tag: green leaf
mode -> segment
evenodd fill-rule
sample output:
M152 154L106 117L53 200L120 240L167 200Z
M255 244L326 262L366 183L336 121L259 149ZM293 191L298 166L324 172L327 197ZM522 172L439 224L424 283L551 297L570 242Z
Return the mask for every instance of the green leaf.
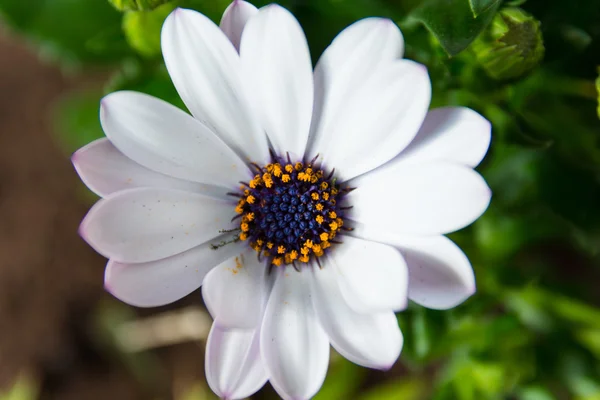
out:
M492 7L496 6L497 5L502 1L500 0L469 0L470 6L474 17L477 17Z
M60 61L68 65L83 63L111 62L131 54L131 50L127 44L121 30L121 14L108 4L107 0L1 0L0 5L0 15L8 25L31 40L40 47L40 51L47 58Z
M473 40L483 31L491 21L499 6L499 3L494 4L476 18L474 18L471 9L467 0L427 0L413 12L412 17L424 24L439 41L442 46L449 55L453 56L459 53L468 47Z
M161 42L160 38L162 25L167 16L177 7L172 3L168 3L158 7L151 11L137 11L127 12L123 18L123 28L127 40L131 47L144 56L149 57L158 57L161 53Z

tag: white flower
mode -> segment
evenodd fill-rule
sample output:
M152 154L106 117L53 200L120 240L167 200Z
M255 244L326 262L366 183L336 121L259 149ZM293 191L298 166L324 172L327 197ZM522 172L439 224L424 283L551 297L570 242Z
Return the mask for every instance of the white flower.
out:
M83 238L109 260L105 277L107 290L126 303L144 307L158 306L178 300L201 286L204 300L215 321L209 336L206 354L206 375L211 388L223 398L238 399L251 395L269 380L284 399L308 399L318 391L326 375L330 344L344 357L362 366L388 369L399 356L403 341L394 312L404 309L408 298L428 308L447 309L462 302L475 291L473 271L464 253L443 235L472 223L488 207L491 190L473 169L485 155L490 141L490 124L480 115L466 108L443 108L428 112L431 89L426 67L402 58L403 39L397 26L387 19L364 18L341 32L321 57L313 73L306 39L295 17L275 4L258 10L244 1L234 1L224 14L221 29L197 12L177 8L166 20L162 34L163 53L171 78L193 117L157 98L134 92L116 92L102 99L100 118L107 137L80 149L72 159L84 183L103 198L93 207L80 226Z

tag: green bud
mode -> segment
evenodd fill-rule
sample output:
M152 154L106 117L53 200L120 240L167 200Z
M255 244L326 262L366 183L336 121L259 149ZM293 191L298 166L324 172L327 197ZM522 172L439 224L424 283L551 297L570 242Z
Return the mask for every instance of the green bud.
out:
M132 11L124 13L122 24L124 33L127 41L132 48L145 57L154 57L159 56L161 52L160 37L161 29L164 21L169 14L175 9L176 5L172 3L168 3L149 11Z
M481 34L473 44L472 48L479 63L490 77L500 80L517 78L531 71L542 59L544 55L544 45L539 21L518 7L509 7L499 11L488 28Z
M120 11L147 11L152 10L163 4L170 2L172 0L108 0L114 7Z

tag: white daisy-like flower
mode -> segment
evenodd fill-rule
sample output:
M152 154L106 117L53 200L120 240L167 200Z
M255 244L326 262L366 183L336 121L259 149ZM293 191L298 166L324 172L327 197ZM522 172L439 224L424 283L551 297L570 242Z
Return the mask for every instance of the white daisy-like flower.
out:
M313 71L305 35L296 19L285 9L273 4L259 10L244 1L234 1L224 13L220 28L199 12L177 8L167 19L162 30L162 49L169 74L192 116L165 102L138 92L116 92L103 98L99 117L107 137L80 149L72 158L78 172L88 187L102 197L81 223L81 235L99 253L109 258L105 276L106 289L122 301L141 307L159 306L178 300L202 286L203 298L214 320L206 351L206 376L212 390L225 399L239 399L253 394L268 380L284 399L310 399L319 389L325 379L331 344L342 356L365 367L388 369L401 353L403 339L394 313L405 308L408 298L425 307L445 309L461 303L475 291L474 273L464 253L443 235L470 224L482 214L490 202L490 189L473 168L483 159L490 142L490 123L466 107L429 110L431 87L426 67L403 58L403 38L397 26L387 19L362 19L341 32L326 50Z

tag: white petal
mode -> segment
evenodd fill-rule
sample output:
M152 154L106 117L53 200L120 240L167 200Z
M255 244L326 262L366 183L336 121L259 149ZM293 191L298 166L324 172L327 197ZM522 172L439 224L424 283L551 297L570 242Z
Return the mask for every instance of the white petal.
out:
M217 249L212 248L212 243L208 242L184 252L164 259L144 263L126 264L111 260L108 264L105 271L105 286L108 291L119 299L129 304L139 307L155 307L175 302L200 287L205 276L211 269L235 253L239 253L243 245L239 243L233 243ZM219 242L221 238L214 241Z
M164 101L142 93L122 91L105 96L101 103L100 118L105 134L117 148L129 158L146 167L158 172L182 179L227 187L235 187L240 180L247 179L250 174L244 162L220 139L208 128L178 108Z
M137 263L157 260L177 254L199 245L220 235L220 231L233 228L231 221L234 205L226 202L202 195L174 190L151 188L137 188L119 192L97 202L87 214L80 226L80 234L96 251L108 258L125 263Z
M244 160L251 160L260 164L265 163L269 160L268 146L265 134L251 113L241 80L241 66L238 53L223 31L205 16L195 11L178 8L168 16L162 28L161 43L164 59L172 80L185 104L195 117L209 126L233 149L240 155L244 155Z
M368 313L391 310L398 311L404 309L407 304L408 272L406 264L400 252L392 246L348 236L343 236L342 243L331 253L331 258L337 267L334 273L339 280L341 293L349 305L357 312Z
M431 110L427 115L422 127L413 141L393 162L405 162L424 163L428 161L444 161L457 163L472 167L478 166L488 150L491 138L491 125L489 121L473 110L463 107L445 107Z
M329 359L329 343L326 334L318 321L313 308L310 289L310 272L304 268L301 273L282 269L273 271L277 276L271 295L267 304L261 332L260 344L262 357L272 384L282 398L291 400L310 399L321 387L325 377Z
M261 120L275 150L280 154L291 153L299 157L303 156L309 132L313 101L313 83L312 66L307 42L299 23L291 13L278 5L270 5L259 10L258 14L249 20L243 34L240 53L245 82L248 86L256 112L261 116Z
M405 233L431 235L452 232L467 226L478 218L488 207L491 196L491 191L481 176L470 168L455 164L439 163L423 164L398 163L389 167L374 171L350 182L350 186L358 188L347 195L347 202L354 206L350 215L351 219L364 224L370 229L378 229L397 234Z
M313 150L321 154L326 164L331 168L335 167L340 181L350 179L373 169L392 159L408 145L417 133L425 117L430 102L431 86L427 71L423 65L407 60L397 60L382 67L360 87L348 96L343 107L330 118L322 118L320 130L328 133L328 139L321 140Z
M333 264L326 262L323 269L313 269L314 281L314 294L313 299L315 309L323 327L329 336L332 345L342 356L355 363L366 367L382 369L389 369L397 359L400 354L403 343L403 338L394 313L391 311L369 314L356 313L346 302L338 285L339 277Z
M214 322L209 334L206 348L205 361L206 378L210 387L219 397L231 400L242 399L250 396L260 389L266 382L268 378L260 357L259 344L259 330L226 329Z
M331 132L321 128L327 122L320 122L322 118L326 120L335 117L346 105L349 95L371 76L383 66L402 57L404 46L403 38L399 29L391 20L379 18L367 18L356 22L345 29L336 37L320 58L315 68L314 77L315 95L309 147L312 155L324 150L331 139Z
M259 11L254 5L242 0L234 0L227 8L224 13L221 20L220 25L221 30L226 34L236 49L239 51L242 33L247 21Z
M397 246L403 252L409 268L409 298L416 303L432 309L448 309L459 305L474 293L476 289L473 269L467 257L457 245L444 236L434 236L432 237L403 237L395 240Z
M177 189L200 193L220 198L226 198L226 191L222 188L174 178L151 170L135 162L124 155L106 138L101 138L83 147L73 154L72 161L80 177L87 187L101 197L105 197L115 192L138 187L155 187Z
M209 272L204 281L202 292L205 304L216 322L223 327L232 328L254 328L258 326L262 316L267 293L266 276L267 278L265 261L259 262L255 251L248 248L245 252L233 256L219 265Z

